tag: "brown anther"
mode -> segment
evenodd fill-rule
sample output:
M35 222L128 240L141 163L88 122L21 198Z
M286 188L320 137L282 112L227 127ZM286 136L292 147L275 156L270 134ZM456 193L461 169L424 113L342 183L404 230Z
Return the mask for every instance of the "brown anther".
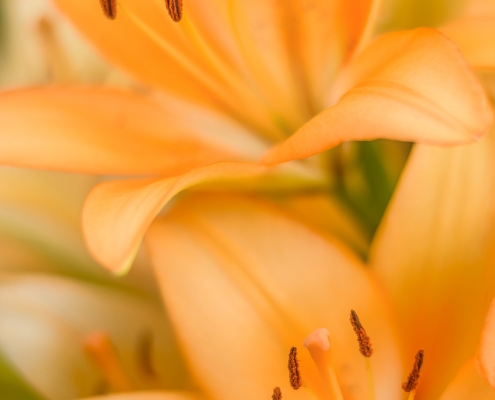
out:
M351 309L350 317L350 321L353 328L356 334L359 345L359 350L362 355L366 357L370 357L372 355L373 351L371 344L370 339L361 323L360 322L358 317L355 311Z
M117 14L117 1L115 0L100 0L100 3L102 8L105 15L108 19L113 20L116 18Z
M300 373L299 370L299 363L297 359L297 347L293 347L290 349L288 365L289 373L290 383L293 389L297 390L302 386Z
M272 400L280 400L282 399L282 395L281 391L279 387L276 387L273 389Z
M419 350L416 355L414 364L411 372L408 377L407 381L402 384L402 389L406 392L410 392L416 389L419 379L420 375L420 371L423 363L423 356L424 350Z
M173 21L178 22L182 19L182 8L183 8L182 4L182 0L166 0L166 6L169 14Z

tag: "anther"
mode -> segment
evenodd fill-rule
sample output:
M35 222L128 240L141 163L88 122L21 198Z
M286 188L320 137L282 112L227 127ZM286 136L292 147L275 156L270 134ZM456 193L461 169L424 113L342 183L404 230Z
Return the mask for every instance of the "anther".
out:
M182 19L182 0L166 0L166 6L170 16L171 17L173 21L178 22Z
M102 8L105 15L108 19L113 20L116 18L117 14L117 0L100 0L100 3Z
M280 400L282 399L282 395L281 391L279 387L276 387L273 389L272 400Z
M288 363L289 375L290 383L293 389L298 390L302 385L301 378L299 370L299 363L297 359L297 348L293 346L290 350Z
M419 350L416 355L414 364L411 372L408 377L407 381L402 384L402 389L406 392L410 392L415 390L418 384L419 379L420 375L420 371L423 363L423 356L424 350Z
M371 344L370 339L360 321L355 311L351 309L350 320L351 324L356 334L359 345L359 349L362 355L366 357L371 357L373 350Z

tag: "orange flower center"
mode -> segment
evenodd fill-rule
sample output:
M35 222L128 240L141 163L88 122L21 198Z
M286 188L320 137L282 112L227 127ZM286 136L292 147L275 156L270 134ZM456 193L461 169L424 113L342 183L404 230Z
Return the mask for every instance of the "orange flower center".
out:
M321 400L345 400L343 396L331 356L329 336L329 331L325 328L319 328L306 337L303 343L310 355L317 368L325 391L323 396L317 396L305 383L299 367L299 362L297 358L297 348L293 346L290 350L288 365L290 385L295 391L302 387L311 392L313 396ZM369 359L373 352L370 339L359 319L355 311L351 309L350 322L356 334L359 345L359 351L364 356L368 387L368 399L372 400L376 399L372 375L371 366ZM409 393L408 400L413 400L420 376L420 372L423 362L423 350L419 350L416 356L412 370L407 379L402 385L402 389L407 393ZM272 396L272 400L279 400L283 397L279 387L275 387Z

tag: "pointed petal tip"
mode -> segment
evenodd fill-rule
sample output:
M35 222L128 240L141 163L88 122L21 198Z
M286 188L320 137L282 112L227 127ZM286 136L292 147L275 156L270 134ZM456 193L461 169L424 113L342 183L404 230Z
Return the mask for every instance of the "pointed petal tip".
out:
M493 111L481 84L455 44L442 34L434 29L421 28L415 30L390 33L383 36L368 47L349 68L349 86L338 102L314 117L301 127L288 139L269 150L262 159L263 164L270 165L311 156L329 149L345 141L371 140L381 138L446 146L458 145L476 141L490 130L493 123Z

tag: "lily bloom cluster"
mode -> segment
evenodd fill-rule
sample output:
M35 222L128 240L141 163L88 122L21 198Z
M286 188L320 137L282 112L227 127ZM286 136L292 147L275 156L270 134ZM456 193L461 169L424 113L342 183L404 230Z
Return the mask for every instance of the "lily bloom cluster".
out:
M106 332L90 337L86 348L99 363L107 388L129 392L99 397L109 399L162 399L166 400L252 398L344 400L396 400L406 395L417 400L493 399L495 395L495 305L489 307L495 292L494 250L495 228L493 197L495 186L492 92L489 85L495 58L488 49L495 44L495 8L480 0L452 7L438 5L445 26L398 30L392 15L401 7L401 1L355 0L187 0L135 0L99 1L53 0L107 58L141 82L132 91L101 86L33 88L0 93L0 162L7 165L87 174L120 175L124 178L99 183L88 195L82 214L85 239L95 259L115 274L127 273L143 240L184 357L197 386L189 392L143 391L154 387L132 377L112 349L112 334ZM416 142L364 261L354 251L360 241L347 218L335 210L329 166L334 155L329 150L345 142L380 138ZM381 18L388 12L388 29ZM156 366L168 360L152 360Z

